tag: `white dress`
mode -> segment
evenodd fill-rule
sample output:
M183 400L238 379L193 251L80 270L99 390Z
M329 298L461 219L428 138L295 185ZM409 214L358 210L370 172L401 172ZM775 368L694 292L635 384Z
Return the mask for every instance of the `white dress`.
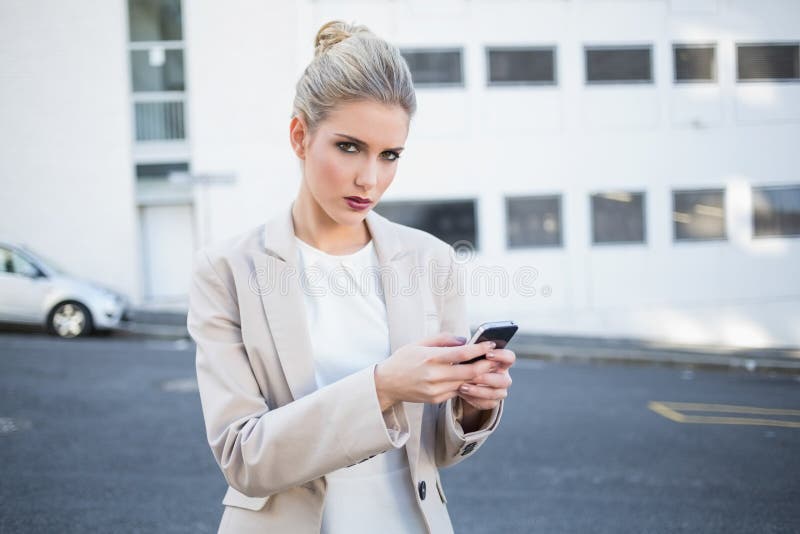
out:
M308 244L295 236L301 269L300 276L305 301L315 363L317 386L321 387L381 361L391 354L386 309L378 274L378 260L372 240L357 252L346 255L330 255ZM350 467L341 468L326 475L328 485L324 504L321 534L357 534L361 533L402 534L425 533L427 529L417 502L408 463L405 446L391 449ZM384 413L388 433L395 439L400 433L400 426L392 410Z

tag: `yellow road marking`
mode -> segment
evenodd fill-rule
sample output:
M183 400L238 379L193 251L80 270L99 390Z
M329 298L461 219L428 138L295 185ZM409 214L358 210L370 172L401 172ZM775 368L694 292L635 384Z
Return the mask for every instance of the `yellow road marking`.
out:
M800 416L800 410L763 408L731 405L651 401L647 404L649 409L673 421L681 423L728 424L774 426L790 428L800 428L800 421L796 421L766 418L707 416L687 415L681 412L701 411L706 412L731 413L755 415L769 415Z

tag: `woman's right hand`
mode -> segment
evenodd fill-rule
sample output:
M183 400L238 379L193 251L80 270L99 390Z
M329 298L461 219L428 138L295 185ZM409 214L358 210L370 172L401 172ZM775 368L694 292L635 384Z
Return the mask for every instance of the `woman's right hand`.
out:
M464 346L464 340L448 332L443 332L437 335L401 347L389 357L378 364L375 369L376 388L382 411L399 401L433 403L440 403L458 395L458 389L462 384L494 370L496 363L486 359L479 360L470 364L454 365L487 353L495 346L494 342L488 341Z

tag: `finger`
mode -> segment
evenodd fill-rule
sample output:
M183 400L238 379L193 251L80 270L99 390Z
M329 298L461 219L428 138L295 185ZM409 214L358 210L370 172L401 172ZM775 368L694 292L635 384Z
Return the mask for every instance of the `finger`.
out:
M437 334L421 340L418 344L422 346L439 347L459 346L465 344L467 340L462 336L457 336L450 332L441 332Z
M503 365L506 368L511 367L514 363L516 359L516 356L513 350L496 348L487 353L487 359L494 361L499 365Z
M496 388L478 385L465 384L459 388L459 394L469 395L475 398L485 400L500 400L506 398L508 394L507 388Z
M474 408L482 410L490 410L495 408L499 404L500 400L491 400L483 399L467 394L459 393L458 397L461 397L463 401L473 406Z
M494 341L484 341L484 342L465 345L461 347L451 349L443 352L439 359L440 362L445 362L453 364L458 364L472 359L485 354L494 347Z
M446 379L452 381L458 380L462 382L471 381L484 374L496 371L498 366L495 363L488 360L480 360L471 364L457 365L451 365L446 371Z
M474 380L478 377L497 370L494 363L486 360L482 360L472 364L448 366L441 377L437 382L446 390L451 391L457 391L460 386L465 383Z
M505 372L495 372L493 373L489 372L481 375L467 383L470 384L482 384L490 387L506 389L511 386L512 381L510 376Z

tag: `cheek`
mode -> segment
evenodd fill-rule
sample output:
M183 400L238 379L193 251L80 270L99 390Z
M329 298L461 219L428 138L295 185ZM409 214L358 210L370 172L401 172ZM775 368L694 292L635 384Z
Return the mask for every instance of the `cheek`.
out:
M333 193L341 189L341 185L347 182L350 173L345 160L334 153L317 153L313 159L313 165L309 176L311 179L312 185L317 192L323 193L329 191Z
M386 190L391 184L394 179L397 170L397 166L393 166L393 167L382 175L379 182L378 186L382 192Z

